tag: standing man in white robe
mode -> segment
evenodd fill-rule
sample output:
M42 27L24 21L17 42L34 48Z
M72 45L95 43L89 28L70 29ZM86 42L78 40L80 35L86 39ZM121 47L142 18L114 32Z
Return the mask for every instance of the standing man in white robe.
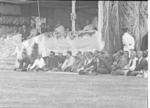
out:
M125 32L122 37L123 49L124 51L128 51L129 53L129 58L131 54L131 51L135 49L135 41L134 37L127 32Z

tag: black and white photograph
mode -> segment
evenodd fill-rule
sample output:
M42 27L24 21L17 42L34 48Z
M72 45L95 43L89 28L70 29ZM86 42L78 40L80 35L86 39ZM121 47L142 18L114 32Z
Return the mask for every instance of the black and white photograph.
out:
M0 108L148 108L148 37L148 1L119 1L109 0L111 1L85 0L0 0Z

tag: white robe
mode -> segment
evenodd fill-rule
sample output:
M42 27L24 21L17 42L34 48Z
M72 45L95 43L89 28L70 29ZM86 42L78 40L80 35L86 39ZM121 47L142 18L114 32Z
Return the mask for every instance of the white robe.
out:
M122 37L122 42L124 46L123 49L124 51L128 51L129 53L129 57L131 53L131 50L134 50L135 46L135 42L134 37L130 35L130 34L126 32L126 34L125 32L123 36Z

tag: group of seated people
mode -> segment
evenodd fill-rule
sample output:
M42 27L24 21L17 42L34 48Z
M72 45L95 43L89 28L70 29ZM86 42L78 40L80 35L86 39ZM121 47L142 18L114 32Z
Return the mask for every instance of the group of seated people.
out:
M23 61L22 64L19 68L22 70L20 71L52 71L71 72L76 72L82 75L95 74L93 75L102 74L122 75L131 76L141 76L141 77L145 76L148 70L148 59L147 61L148 52L146 51L131 51L131 55L129 58L129 54L128 51L119 51L116 53L112 55L111 55L106 52L99 51L95 50L94 52L83 52L79 51L75 56L73 56L71 51L67 51L67 53L68 54L64 55L61 53L55 54L54 50L50 52L49 56L45 57L38 56L31 65L27 64L28 60L26 57L23 64Z
M116 55L115 53L114 59L115 57L115 61L112 65L112 72L110 72L114 75L120 75L135 76L145 76L145 77L147 76L148 66L148 52L146 51L137 51L137 52L133 50L131 52L130 58L129 55L128 51L120 52L119 51Z

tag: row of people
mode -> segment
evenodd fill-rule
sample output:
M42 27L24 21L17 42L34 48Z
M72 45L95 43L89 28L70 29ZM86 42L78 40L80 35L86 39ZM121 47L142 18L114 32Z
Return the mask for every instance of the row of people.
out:
M142 52L144 51L137 51L137 52L132 50L131 52L131 56L129 58L129 54L128 51L120 52L115 55L115 59L113 64L112 66L112 70L111 74L116 75L120 75L135 76L144 76L142 75L147 74L148 68L148 59L147 61L148 52L146 51Z
M68 51L66 56L65 56L61 53L60 53L56 55L55 52L51 51L49 56L47 57L43 57L43 58L39 56L38 57L33 63L27 66L28 65L25 65L21 67L23 70L38 71L54 71L73 72L77 72L80 74L103 74L122 75L127 75L132 76L143 75L148 69L148 61L146 60L147 54L147 52L138 51L138 52L133 51L131 52L131 56L129 59L129 53L126 51L120 51L113 55L109 55L109 54L105 52L95 51L94 53L90 52L85 52L82 54L83 53L79 51L75 56L73 56L71 51Z

